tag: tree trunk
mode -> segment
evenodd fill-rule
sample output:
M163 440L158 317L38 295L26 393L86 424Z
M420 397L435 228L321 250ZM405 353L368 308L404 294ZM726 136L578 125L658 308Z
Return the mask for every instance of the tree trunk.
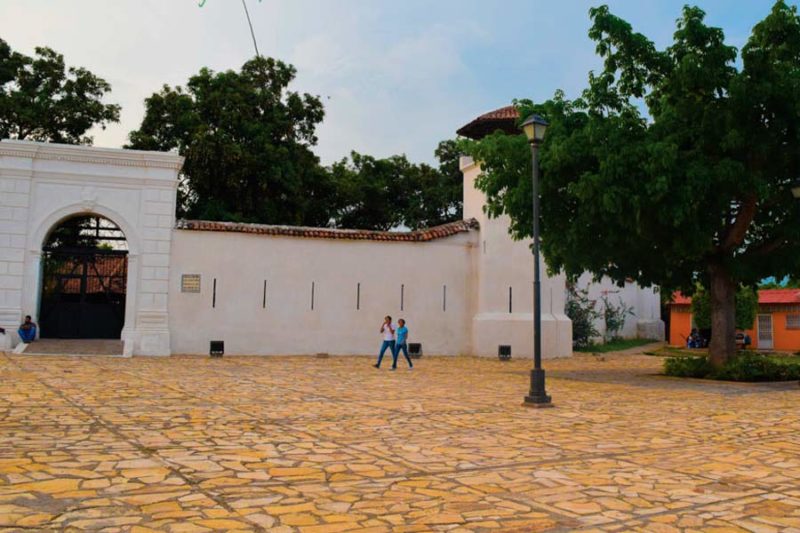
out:
M709 346L709 360L714 367L719 368L730 358L734 356L736 351L735 338L735 300L736 286L729 272L724 266L717 264L711 264L709 268L710 285L709 289L712 337Z

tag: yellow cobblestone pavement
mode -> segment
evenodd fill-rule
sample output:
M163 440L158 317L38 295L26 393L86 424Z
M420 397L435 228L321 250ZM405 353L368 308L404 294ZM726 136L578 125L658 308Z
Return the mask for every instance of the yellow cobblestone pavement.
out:
M713 531L800 531L800 388L797 383L749 385L680 380L657 376L661 359L634 354L584 356L545 362L555 409L527 409L520 405L527 388L530 362L467 358L422 358L413 371L374 370L368 358L252 357L191 357L147 358L0 356L0 530L191 531L261 530L315 533L349 531Z

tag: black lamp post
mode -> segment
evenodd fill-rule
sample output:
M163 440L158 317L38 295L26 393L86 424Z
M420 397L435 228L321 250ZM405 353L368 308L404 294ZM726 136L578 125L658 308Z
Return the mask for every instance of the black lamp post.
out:
M791 192L795 199L800 199L800 178L799 178L795 180L791 186Z
M533 209L533 244L534 266L534 315L534 367L531 373L530 390L524 401L526 405L537 407L552 407L551 398L546 392L545 385L545 374L541 364L541 293L540 270L540 235L539 220L540 216L539 195L539 177L538 154L539 146L543 139L548 123L540 116L533 114L526 119L521 126L529 141L531 147L532 163Z

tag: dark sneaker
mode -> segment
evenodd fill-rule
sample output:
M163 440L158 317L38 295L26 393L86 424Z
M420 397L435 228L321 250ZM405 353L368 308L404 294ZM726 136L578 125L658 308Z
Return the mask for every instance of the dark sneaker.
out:
M378 369L381 367L377 364L371 365L375 368Z

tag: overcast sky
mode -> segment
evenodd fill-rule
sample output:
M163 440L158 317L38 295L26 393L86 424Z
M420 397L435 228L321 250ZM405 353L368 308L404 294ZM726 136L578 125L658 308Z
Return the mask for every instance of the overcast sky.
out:
M299 73L292 89L323 96L327 117L319 130L318 154L326 164L343 157L353 150L378 156L405 153L415 161L431 161L437 142L453 136L456 129L481 113L509 104L513 98L545 99L560 87L573 97L584 87L588 71L599 66L587 35L589 7L603 3L578 0L247 0L261 53L294 64ZM108 101L122 104L121 122L94 133L96 146L119 147L125 142L129 131L139 126L144 110L143 100L164 84L183 84L204 65L216 70L238 69L254 52L240 0L208 0L202 9L199 0L0 0L0 34L14 49L30 54L37 45L47 45L64 54L68 65L85 66L111 83L113 91ZM614 11L662 46L668 43L685 0L623 0L607 2ZM741 48L755 23L768 14L772 0L698 0L710 23L724 28L729 42Z

